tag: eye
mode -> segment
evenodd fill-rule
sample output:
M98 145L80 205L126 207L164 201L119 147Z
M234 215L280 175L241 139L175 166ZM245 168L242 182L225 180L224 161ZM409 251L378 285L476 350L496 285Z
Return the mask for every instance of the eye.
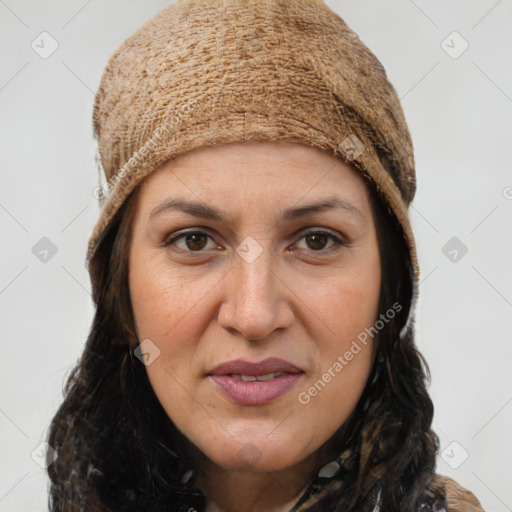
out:
M201 252L207 246L209 238L214 246L209 249L218 247L213 241L213 240L209 234L203 231L196 230L192 230L187 232L183 232L167 240L163 245L168 246L175 244L180 249L187 252Z
M203 249L214 249L219 247L209 234L203 231L196 229L184 232L180 232L165 241L164 246L176 245L181 250L185 252L204 252ZM315 252L325 251L337 245L339 246L346 245L340 238L330 231L322 230L312 230L305 233L300 239L296 247ZM298 247L298 244L304 239L306 247ZM209 240L212 245L208 247ZM327 244L331 241L330 245Z
M345 245L343 241L337 236L329 231L321 230L311 230L303 235L300 240L304 240L306 244L305 250L310 250L314 252L318 252L329 249L336 245ZM326 247L329 240L333 241L333 243Z

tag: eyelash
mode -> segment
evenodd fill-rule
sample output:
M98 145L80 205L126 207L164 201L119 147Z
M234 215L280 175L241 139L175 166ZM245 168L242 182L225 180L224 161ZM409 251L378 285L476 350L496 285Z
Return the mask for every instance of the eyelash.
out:
M326 253L332 250L337 245L335 249L339 249L340 246L348 246L348 243L345 242L332 232L324 229L312 229L303 233L299 240L301 240L310 235L321 235L332 239L336 244L326 249L315 250L311 249L306 249L307 251L315 254L322 253ZM165 247L169 246L188 235L197 234L205 235L211 239L210 233L194 228L189 230L179 232L171 238L167 238L163 245ZM202 250L195 251L179 249L185 252L193 254L195 253L199 254L206 251Z

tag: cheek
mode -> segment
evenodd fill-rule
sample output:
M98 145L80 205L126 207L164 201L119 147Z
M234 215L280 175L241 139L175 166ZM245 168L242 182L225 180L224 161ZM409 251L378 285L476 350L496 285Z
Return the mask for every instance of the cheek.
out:
M321 288L312 286L301 290L311 312L309 316L312 326L317 326L311 338L315 341L318 357L315 371L300 390L297 399L304 406L311 421L324 436L330 436L348 417L359 400L371 370L373 359L373 339L371 335L377 318L380 293L380 263L378 258L372 258L367 264L350 272L338 272L329 279L323 280Z
M358 278L348 280L342 284L338 283L323 287L323 293L310 294L309 301L311 308L316 314L310 316L312 325L316 325L315 333L312 337L319 355L319 363L315 373L317 378L323 375L330 369L331 373L336 373L337 378L329 379L327 375L324 380L330 382L336 380L339 384L346 379L351 382L365 379L370 370L373 347L373 339L370 334L377 318L379 295L378 291L363 285ZM339 366L340 359L343 367L342 372Z
M310 298L322 319L316 323L318 327L317 333L330 333L322 336L318 335L314 337L318 357L315 366L315 370L297 391L296 398L303 409L304 417L310 428L316 431L319 439L328 439L344 423L354 409L365 387L373 363L373 339L368 334L376 319L378 298L357 286L340 292L338 288L333 286L324 295Z
M311 322L315 322L319 326L324 325L327 336L318 338L319 340L326 339L338 346L352 336L356 336L367 327L372 326L377 318L380 294L380 274L378 260L375 266L371 266L364 269L348 272L338 272L320 282L310 282L306 280L295 289L305 305Z
M174 417L182 411L187 411L190 406L187 394L183 392L182 383L186 383L191 376L189 372L194 367L193 362L196 355L198 333L201 329L200 322L204 313L199 306L201 297L196 287L184 281L179 275L170 271L165 262L156 262L150 258L138 258L134 253L129 281L133 313L138 341L149 339L158 347L159 355L146 369L150 383L158 398L170 416Z
M198 348L199 342L214 314L211 298L215 284L220 280L216 272L206 272L201 276L193 272L183 273L175 269L170 269L168 261L164 258L138 258L134 255L130 276L130 292L137 336L139 340L150 339L159 347L160 353L158 360L147 368L149 375L154 374L158 368L165 368L174 375L184 378L189 378L187 372L195 368L199 374L202 368L201 352Z
M135 250L130 269L130 293L138 337L154 337L160 340L163 335L175 326L179 326L180 322L193 312L193 308L200 298L198 287L190 286L178 273L170 272L165 263L151 258L138 258Z

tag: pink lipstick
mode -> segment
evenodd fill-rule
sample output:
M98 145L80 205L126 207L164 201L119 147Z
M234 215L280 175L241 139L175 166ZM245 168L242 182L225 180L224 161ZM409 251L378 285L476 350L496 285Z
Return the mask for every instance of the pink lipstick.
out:
M222 393L234 402L243 405L263 405L276 400L288 392L302 377L304 373L301 369L289 362L276 358L269 358L257 363L241 360L233 360L217 366L208 374L219 388Z

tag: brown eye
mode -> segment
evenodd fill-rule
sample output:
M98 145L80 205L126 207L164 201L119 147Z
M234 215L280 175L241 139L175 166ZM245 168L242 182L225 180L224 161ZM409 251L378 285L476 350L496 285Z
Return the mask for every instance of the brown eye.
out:
M194 250L200 250L205 247L208 237L203 234L192 234L185 236L185 243L189 249Z
M326 244L327 244L329 237L323 234L314 234L310 235L307 235L306 238L309 248L313 249L314 250L319 250L324 249Z
M200 231L189 231L191 232L182 233L172 238L165 242L165 246L175 245L181 250L187 252L201 252L207 246L209 238L213 242L211 238L207 233Z
M340 246L345 245L339 238L330 232L316 230L318 231L311 231L305 234L301 239L301 241L304 240L306 245L305 249L315 252L325 251L336 245ZM332 244L328 245L329 244L329 240L333 241ZM298 248L304 248L303 246Z

